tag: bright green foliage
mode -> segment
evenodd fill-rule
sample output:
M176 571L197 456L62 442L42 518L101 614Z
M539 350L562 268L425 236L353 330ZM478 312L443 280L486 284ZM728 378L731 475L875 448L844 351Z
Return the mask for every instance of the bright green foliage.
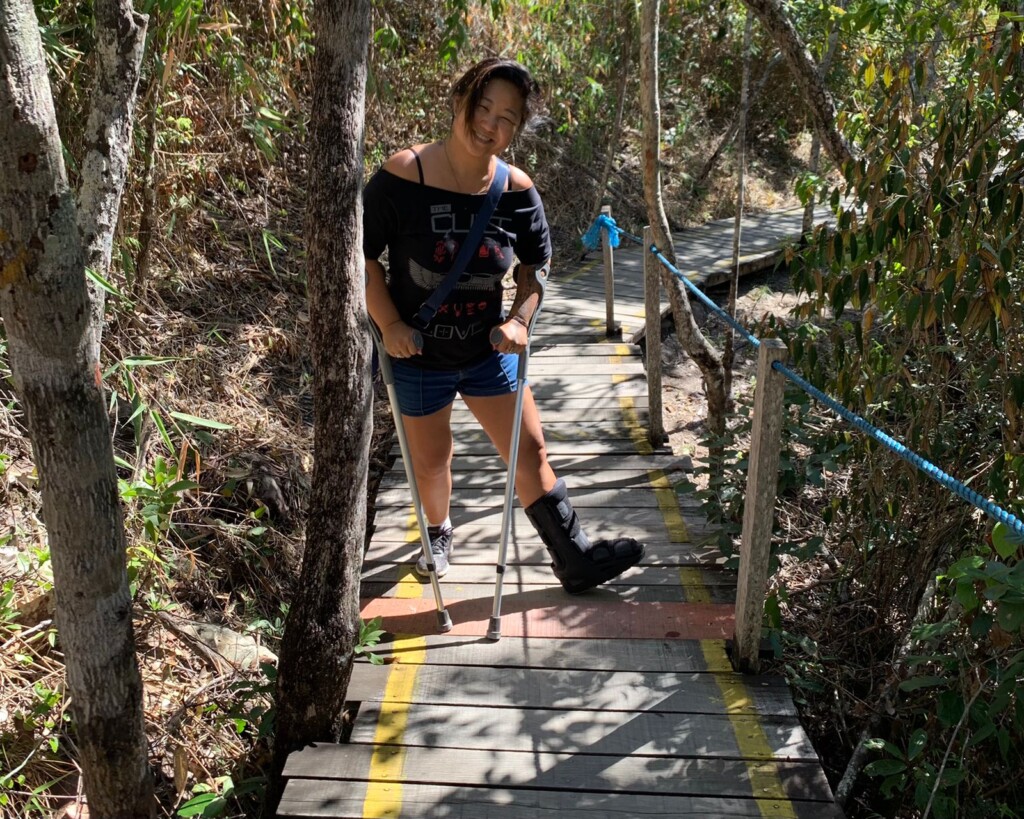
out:
M879 739L872 745L881 755L864 772L879 779L881 792L888 799L900 797L904 803L941 819L965 815L959 811L970 805L969 815L1002 816L1019 804L1014 778L1024 761L1020 739L1024 732L1024 698L1020 697L1019 681L1024 674L1024 651L1020 642L1024 625L1024 562L1005 563L975 555L959 559L947 572L942 600L948 607L946 615L938 622L921 625L914 633L915 653L908 658L909 675L900 683L901 719L907 726L892 742ZM992 787L994 783L1009 783L1009 788Z
M383 659L378 655L373 653L369 650L377 645L385 632L382 626L382 617L377 617L368 622L360 620L360 627L358 639L354 651L355 655L364 655L372 664L379 665L383 663Z
M849 27L878 37L861 55L859 106L843 116L846 133L862 154L843 169L844 183L821 194L837 213L834 228L817 230L807 251L794 259L795 283L812 298L805 316L832 312L828 333L799 330L789 336L793 357L815 383L907 445L1020 517L1024 506L1024 265L1020 230L1024 199L1024 135L1021 118L1024 87L1020 33L979 6L960 9L970 35L915 6L869 4L851 5ZM842 460L851 470L850 484L824 517L834 539L856 542L862 555L856 578L874 593L878 611L902 611L907 618L930 576L943 571L933 617L912 635L917 645L899 689L899 715L875 749L881 754L866 770L897 809L938 817L996 816L1023 796L1014 779L1023 759L1024 707L1015 689L1024 669L1024 572L1019 543L1005 526L992 530L990 547L978 548L991 525L968 505L860 437ZM881 40L882 22L900 27L922 44L916 51ZM953 41L936 50L935 26Z

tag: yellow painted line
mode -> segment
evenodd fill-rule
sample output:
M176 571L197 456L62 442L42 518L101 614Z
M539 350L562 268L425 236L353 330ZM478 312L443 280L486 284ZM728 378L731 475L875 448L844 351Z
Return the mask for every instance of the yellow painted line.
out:
M729 718L739 751L744 760L756 805L763 819L796 819L796 813L778 775L774 762L774 753L761 724L749 717L758 717L750 692L741 676L735 673L721 640L700 640L707 671L712 673L721 694L726 713ZM687 602L700 603L710 602L710 591L705 584L699 567L679 567L679 576L687 597Z
M395 636L393 654L401 660L391 664L374 739L375 748L371 757L363 814L364 819L383 819L402 816L402 775L406 750L401 745L408 722L408 715L418 670L425 660L426 638L421 636Z
M703 581L703 577L699 567L685 566L679 568L680 581L684 588L686 602L701 604L712 602L710 591Z
M558 282L564 282L571 281L590 271L600 261L603 265L603 260L593 259L580 266L577 270L570 274L558 277Z
M671 542L680 543L690 542L688 530L679 508L677 495L663 470L650 470L648 474L650 483L655 489L655 495L669 533Z
M415 563L410 564L402 564L398 566L398 577L396 585L395 596L401 599L418 599L423 597L423 585L414 569ZM421 543L420 533L416 514L414 509L410 514L407 523L406 543Z
M653 449L639 421L632 396L620 396L619 404L623 419L637 452L642 455L648 455L653 453Z
M420 580L419 576L414 569L414 564L402 564L397 567L399 574L395 589L395 597L401 599L419 599L423 597L424 583Z
M650 484L654 488L656 499L670 537L670 542L685 543L690 541L688 530L679 508L677 495L663 470L649 470L648 475ZM653 449L639 421L632 398L628 396L619 397L620 409L630 436L638 453L642 455L649 455L653 453Z
M607 358L610 364L616 365L629 362L627 360L634 358L633 354L628 346L623 344L619 344L615 346L615 353Z
M409 515L406 526L406 534L405 543L419 543L421 540L421 534L419 529L417 516L414 508Z
M719 640L701 640L701 646L708 669L719 673L714 675L723 699L726 712L729 717L740 754L744 759L755 803L763 819L796 819L796 813L777 773L777 768L772 762L774 754L761 724L748 719L740 721L738 715L757 716L748 688L739 675L721 673L727 670L732 671L723 643Z

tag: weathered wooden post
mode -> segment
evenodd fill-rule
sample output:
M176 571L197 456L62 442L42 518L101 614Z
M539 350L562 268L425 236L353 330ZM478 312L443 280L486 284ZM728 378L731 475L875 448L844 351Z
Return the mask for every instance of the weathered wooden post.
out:
M614 312L614 264L613 249L611 241L611 232L609 228L603 228L603 247L604 279L606 303L606 335L610 338L615 338L621 336L621 326L615 321ZM611 205L606 205L601 208L601 214L611 218Z
M649 249L654 243L653 232L650 226L645 226L643 233L643 241L645 314L646 365L650 423L648 437L652 445L656 447L661 445L665 438L662 404L662 362L660 292L661 280L660 263Z
M736 601L733 664L740 671L756 674L759 668L759 652L770 551L774 508L776 501L781 432L783 423L784 377L772 368L773 362L785 360L787 348L783 340L771 338L760 341L753 421L741 542L738 583Z

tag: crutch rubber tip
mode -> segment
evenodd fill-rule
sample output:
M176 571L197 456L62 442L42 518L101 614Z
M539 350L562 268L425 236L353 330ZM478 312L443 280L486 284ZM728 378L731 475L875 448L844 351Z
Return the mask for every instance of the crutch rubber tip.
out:
M496 641L501 638L501 618L499 617L491 616L489 623L489 627L486 636L488 640Z
M437 612L439 631L443 633L450 631L453 627L453 624L449 614L446 609L441 611Z

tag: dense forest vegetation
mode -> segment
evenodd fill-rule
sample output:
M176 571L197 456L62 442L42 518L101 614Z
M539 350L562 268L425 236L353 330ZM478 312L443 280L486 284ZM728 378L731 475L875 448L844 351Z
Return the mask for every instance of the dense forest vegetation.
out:
M274 728L274 662L301 558L312 458L312 405L303 224L308 178L329 172L308 163L309 62L313 47L309 0L137 0L136 10L149 15L129 169L109 269L89 272L107 295L101 359L128 538L127 554L148 741L162 815L257 815ZM835 3L662 0L660 36L662 155L667 215L673 228L733 214L737 158L730 137L740 97L745 17L757 11L750 63L754 92L746 129L748 208L815 200L831 204L837 220L789 253L793 286L803 299L799 314L752 329L786 339L794 365L813 383L1018 518L1024 514L1024 225L1023 10L1016 3L840 0ZM789 396L775 545L778 568L765 618L779 665L795 688L807 727L850 817L1018 817L1024 800L1024 567L1019 536L795 392ZM644 203L638 68L640 29L637 0L374 0L365 121L366 173L399 147L443 136L449 120L448 88L459 68L488 53L512 56L529 66L545 86L545 117L513 146L511 160L529 171L543 194L559 260L579 256L579 239L603 203L635 234L649 221ZM67 695L33 452L0 331L0 816L53 815L81 801L73 705ZM71 184L81 172L85 121L97 68L92 4L34 0ZM729 553L741 521L748 412L741 399L725 438L725 472L699 489ZM821 120L804 65L835 101L834 134L824 134ZM765 22L778 10L805 50ZM850 150L843 161L829 153L829 138ZM827 147L819 164L816 133Z

